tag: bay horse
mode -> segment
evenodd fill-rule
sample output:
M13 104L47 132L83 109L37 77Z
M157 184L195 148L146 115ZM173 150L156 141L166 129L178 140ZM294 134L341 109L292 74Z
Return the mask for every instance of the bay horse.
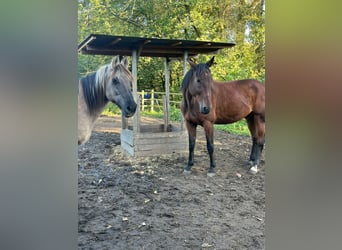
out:
M258 166L260 162L260 158L265 142L265 85L254 79L249 79L226 82L218 82L213 79L209 68L214 64L214 56L208 62L197 64L188 59L191 68L186 74L182 82L182 93L183 97L181 106L181 110L186 123L188 132L189 146L189 154L188 163L183 172L189 174L194 163L194 151L196 140L196 128L198 124L204 128L210 161L210 167L208 171L208 176L214 176L215 160L213 155L214 151L214 133L213 124L230 124L245 118L252 138L252 144L251 153L249 159L250 172L254 174L258 172Z
M127 118L133 116L136 110L137 105L133 97L131 90L131 85L133 78L132 74L128 69L128 61L126 57L117 56L112 59L112 62L99 68L96 72L79 79L78 102L78 145L85 143L89 140L95 122L102 112L107 103L110 101L117 105L121 110L122 114Z

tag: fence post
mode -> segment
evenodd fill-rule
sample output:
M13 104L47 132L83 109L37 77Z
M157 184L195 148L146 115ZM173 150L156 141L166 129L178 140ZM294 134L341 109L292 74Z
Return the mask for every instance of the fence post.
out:
M137 95L137 111L135 115L136 119L135 127L133 127L133 131L136 133L140 133L140 110L141 96L139 95Z
M123 113L121 113L122 125L122 129L127 129L128 127L128 119L124 117L126 116L123 115Z
M151 112L155 111L154 110L154 89L152 89L151 92L151 98L150 101L151 99L150 103L151 107Z
M187 62L188 56L188 52L186 49L183 54L183 75L184 77L187 72L187 67L188 63ZM181 114L181 131L185 130L185 120L182 113ZM181 103L182 103L184 97L183 96L182 94Z
M141 106L142 104L141 108L142 106L142 111L144 111L145 107L145 100L144 96L145 94L143 89L141 92Z
M168 127L169 123L169 104L167 100L167 96L163 95L163 102L164 118L164 132L167 132Z

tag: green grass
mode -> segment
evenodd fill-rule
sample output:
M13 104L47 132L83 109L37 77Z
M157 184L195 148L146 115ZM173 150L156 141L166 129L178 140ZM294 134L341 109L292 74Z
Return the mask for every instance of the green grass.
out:
M170 120L173 121L181 121L181 112L179 108L176 108L172 106L170 108ZM163 114L164 115L162 111L142 111L141 114L143 116L145 116L157 118L163 118Z
M143 116L151 117L156 118L163 118L163 114L162 112L152 111L141 111L140 115L141 114Z
M214 125L214 128L217 130L223 131L234 134L241 135L250 135L246 121L245 119L239 121L232 124L224 125ZM104 115L120 115L121 113L120 109L115 105L111 103L109 103L105 108L103 112ZM171 106L170 109L170 117L171 121L180 121L181 119L181 113L179 108L175 108ZM163 118L163 112L152 111L143 111L145 112L141 112L141 116L145 116L157 118Z
M244 119L237 122L231 124L223 125L218 125L216 124L214 125L215 129L223 131L234 134L243 135L250 135L246 121Z

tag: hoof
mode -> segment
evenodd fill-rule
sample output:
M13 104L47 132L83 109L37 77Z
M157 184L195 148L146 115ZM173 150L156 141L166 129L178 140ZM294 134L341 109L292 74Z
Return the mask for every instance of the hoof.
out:
M249 171L251 174L257 174L258 173L258 169L256 164L255 166L252 166Z
M214 172L208 172L207 175L208 177L212 177L216 175L215 174Z
M183 174L191 174L191 170L188 170L184 169L183 172Z
M250 160L247 162L247 166L249 167L253 167L254 165L254 161Z

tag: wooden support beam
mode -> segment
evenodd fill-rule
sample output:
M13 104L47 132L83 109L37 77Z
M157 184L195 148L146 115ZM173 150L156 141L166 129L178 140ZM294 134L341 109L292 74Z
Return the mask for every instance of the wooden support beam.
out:
M170 113L169 103L170 101L169 97L170 93L169 89L170 83L170 77L169 62L170 60L166 56L165 61L165 96L164 115L164 130L166 133L167 129L167 128L169 124L170 118L169 112Z
M81 52L84 47L88 45L91 41L95 40L97 38L95 36L91 36L78 50L78 52Z
M188 62L187 63L188 56L188 52L186 49L183 53L183 78L187 72L187 68ZM185 121L183 115L181 115L181 121L180 128L181 126L181 131L184 131L185 129Z
M178 41L180 42L176 42L170 45L173 46L171 47L177 46L182 44L182 41Z
M138 56L137 51L138 50L134 49L132 51L132 70L133 80L132 84L133 92L133 96L135 100L139 107L139 108L137 107L136 113L133 117L133 131L135 132L139 132L140 130L139 126L140 122L139 120L140 118L140 103L138 105L138 102L140 102L140 99L138 96L137 91L137 72Z
M121 38L116 38L116 39L112 41L109 45L112 46L118 43L123 39Z

